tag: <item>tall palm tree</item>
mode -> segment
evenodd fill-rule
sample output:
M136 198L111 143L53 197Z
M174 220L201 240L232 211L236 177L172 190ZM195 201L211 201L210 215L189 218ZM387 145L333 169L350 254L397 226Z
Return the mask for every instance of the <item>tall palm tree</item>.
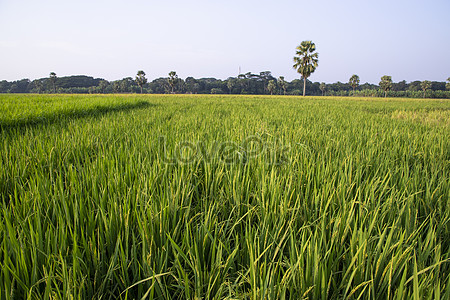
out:
M326 88L326 84L323 82L322 82L319 87L319 88L322 92L322 96L324 96L324 92Z
M144 71L140 70L137 73L135 80L135 81L138 85L140 87L141 95L143 92L143 84L144 86L147 82L147 80L145 76L146 75Z
M318 65L318 53L316 52L316 48L315 44L311 41L302 41L300 45L296 49L296 55L294 58L294 64L293 66L297 71L300 75L301 73L304 83L303 92L303 96L305 96L306 90L306 81L309 76L315 71Z
M427 97L426 96L426 91L430 89L431 87L431 82L427 80L426 80L422 82L421 83L421 88L423 91L423 98Z
M353 90L353 96L355 92L355 88L359 85L360 81L359 76L355 74L350 77L349 82L350 86L352 86Z
M274 92L276 88L276 84L275 80L270 80L268 84L267 88L271 95L273 95L273 91Z
M168 82L171 88L171 92L173 95L174 91L174 87L178 82L178 76L175 71L171 71L170 73L169 71L169 75Z
M278 83L280 87L284 92L284 95L286 95L286 92L287 84L285 80L284 76L280 76L278 80Z
M53 88L55 94L56 92L56 84L57 76L55 72L51 72L50 75L50 83L51 81Z
M385 75L381 77L381 82L380 80L379 86L384 90L385 94L385 98L387 97L387 93L392 87L392 80L391 76Z

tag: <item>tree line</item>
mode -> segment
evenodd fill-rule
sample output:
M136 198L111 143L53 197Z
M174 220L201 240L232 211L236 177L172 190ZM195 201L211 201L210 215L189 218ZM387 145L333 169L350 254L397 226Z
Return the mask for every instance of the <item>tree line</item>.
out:
M54 76L33 80L25 79L9 82L5 80L0 81L0 93L58 93L81 94L143 93L150 94L168 94L172 93L187 94L233 94L256 95L302 95L305 89L306 95L317 96L352 96L377 97L409 97L420 98L424 97L435 98L450 98L450 77L447 82L429 81L414 81L409 83L404 80L397 82L383 80L377 85L368 83L360 84L359 79L352 76L348 82L325 83L306 81L295 79L289 82L282 76L275 78L269 70L255 74L250 72L223 80L212 78L203 78L197 79L190 77L181 80L173 70L172 75L167 77L154 79L153 81L147 81L145 74L136 75L137 78L128 77L118 80L112 81L86 76L74 76L60 77Z
M450 98L450 77L447 82L427 81L414 81L409 83L405 81L394 82L386 77L378 85L367 83L361 84L358 76L354 75L346 82L326 83L314 82L308 80L295 79L289 82L282 76L275 78L269 70L255 74L250 72L223 80L212 78L203 78L197 79L190 77L183 79L178 77L176 72L172 71L169 76L148 81L144 72L140 70L135 78L129 77L118 80L112 81L86 76L77 76L57 77L55 73L47 78L33 80L25 79L9 82L4 80L0 82L0 93L89 93L93 94L126 93L167 94L173 93L188 94L243 94L302 95L305 89L306 95L321 96L343 96L386 97L441 98Z

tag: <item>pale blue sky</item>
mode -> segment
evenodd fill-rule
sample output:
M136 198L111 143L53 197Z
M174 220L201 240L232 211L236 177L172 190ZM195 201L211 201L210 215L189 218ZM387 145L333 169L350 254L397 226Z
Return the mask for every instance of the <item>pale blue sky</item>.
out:
M150 80L165 76L174 69L182 79L188 76L225 78L238 75L239 66L243 73L270 70L276 78L281 75L290 80L300 77L292 68L295 47L303 40L313 40L319 53L319 67L309 79L322 82L347 82L351 74L358 74L363 82L378 83L382 75L391 75L394 81L432 80L445 81L450 75L450 0L389 0L367 1L348 0L340 1L238 0L218 1L194 0L190 1L96 0L0 0L0 80L32 79L46 77L52 70L59 76L82 74L113 80L135 76L137 70L143 69Z

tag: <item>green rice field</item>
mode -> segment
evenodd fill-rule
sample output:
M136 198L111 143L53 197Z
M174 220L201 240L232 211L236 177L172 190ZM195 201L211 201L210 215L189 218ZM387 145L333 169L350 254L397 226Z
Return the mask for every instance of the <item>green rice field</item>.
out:
M450 299L450 100L267 96L187 95L7 95L0 95L0 299Z

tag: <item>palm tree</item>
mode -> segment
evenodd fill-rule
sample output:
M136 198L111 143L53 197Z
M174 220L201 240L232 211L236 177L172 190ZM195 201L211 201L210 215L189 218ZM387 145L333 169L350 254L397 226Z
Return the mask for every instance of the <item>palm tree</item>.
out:
M326 88L326 84L323 82L322 82L319 87L319 88L322 92L322 96L324 96L324 92Z
M147 80L145 76L146 75L144 71L140 70L137 73L135 80L136 84L140 87L141 93L142 95L143 91L143 85L147 83Z
M450 90L450 76L448 79L447 77L446 89L449 90Z
M302 41L300 45L296 49L296 55L298 55L294 57L294 63L293 67L296 69L299 74L301 74L304 82L303 92L303 96L305 96L306 90L306 81L309 76L315 71L318 65L318 54L319 53L315 52L316 48L315 44L311 41Z
M392 87L392 80L391 76L389 76L385 75L381 77L381 80L379 84L382 89L384 90L385 94L385 99L387 96L387 91L389 91Z
M278 83L280 87L284 92L284 95L286 95L287 82L285 80L284 76L280 76L278 80Z
M169 71L169 75L168 82L171 88L171 92L173 95L174 91L174 86L177 84L178 80L178 76L175 71L171 71L170 73Z
M353 74L349 80L350 87L351 85L353 89L353 96L355 93L355 88L359 85L360 81L359 76L355 74L354 75Z
M427 80L426 80L422 82L421 83L421 88L423 91L423 98L427 97L426 96L426 91L431 88L431 82Z
M56 92L56 83L57 77L55 72L51 72L50 75L50 83L51 81L53 88L55 94Z
M273 91L275 91L276 87L276 85L275 80L270 80L268 84L267 88L271 95L273 95Z

